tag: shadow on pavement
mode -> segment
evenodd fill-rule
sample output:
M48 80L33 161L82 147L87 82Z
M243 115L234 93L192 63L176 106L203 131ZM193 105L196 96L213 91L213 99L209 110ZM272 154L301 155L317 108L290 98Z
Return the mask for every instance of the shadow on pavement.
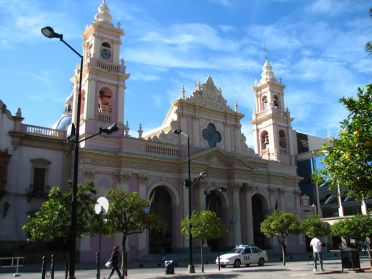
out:
M279 269L272 269L274 268L268 269L264 268L260 268L261 269L246 269L242 270L244 269L238 270L240 269L234 270L231 271L233 272L237 272L241 273L246 272L244 273L255 272L283 272L290 271L290 269L283 268Z
M236 274L202 274L198 273L200 274L186 274L188 275L182 274L175 274L171 276L171 278L184 279L189 278L208 279L219 279L232 278L236 278L239 276ZM155 279L170 278L169 275L167 276L159 276L153 278Z

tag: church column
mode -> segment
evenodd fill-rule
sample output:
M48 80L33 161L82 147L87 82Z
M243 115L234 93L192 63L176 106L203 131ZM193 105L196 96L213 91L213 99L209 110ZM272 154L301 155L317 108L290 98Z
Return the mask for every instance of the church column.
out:
M147 189L148 175L146 174L140 174L139 177L139 196L140 198L147 199L146 195ZM148 250L147 248L149 247L148 242L148 230L146 230L138 235L138 250L140 251L145 250L146 248L147 251L144 251L144 253L148 254ZM137 247L133 247L134 250Z
M128 191L129 189L129 182L130 174L127 172L123 171L119 171L117 174L117 188L121 189L125 191Z
M206 197L207 197L205 193L203 192L209 188L207 181L204 180L204 181L199 182L198 192L199 206L199 210L210 210L206 207L208 206L206 203Z
M123 126L124 120L124 106L123 106L125 99L125 88L124 84L120 84L118 87L118 104L120 104L116 107L118 108L117 115L117 124L122 124Z
M84 106L85 106L84 110L85 116L83 117L87 120L91 120L94 119L94 115L96 110L97 110L96 97L96 82L95 78L89 77L87 81L88 83L88 87L85 91L85 99Z
M186 178L182 177L184 178L181 178L180 184L183 190L182 201L183 206L183 210L181 212L181 219L182 219L188 216L188 203L189 193L188 188L184 187ZM185 248L189 247L189 242L186 236L183 236L183 247ZM186 137L182 137L180 138L184 138Z
M253 190L251 186L247 186L249 187L247 190L245 198L246 206L247 229L248 237L248 243L254 243L253 221L252 196Z
M232 202L231 202L233 209L232 207L232 212L233 232L233 239L235 244L241 243L241 229L240 208L240 186L242 185L237 184L233 184L235 185L232 185L233 190L232 197Z

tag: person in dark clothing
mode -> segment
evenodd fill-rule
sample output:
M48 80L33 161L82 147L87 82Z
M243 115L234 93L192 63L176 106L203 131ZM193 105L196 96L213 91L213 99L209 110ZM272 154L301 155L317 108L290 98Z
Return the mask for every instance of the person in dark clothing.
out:
M115 245L113 248L113 251L110 257L109 262L110 260L112 264L112 268L111 272L107 278L108 279L112 278L111 277L114 273L116 271L119 277L119 278L123 279L122 275L121 275L119 267L120 259L119 246Z

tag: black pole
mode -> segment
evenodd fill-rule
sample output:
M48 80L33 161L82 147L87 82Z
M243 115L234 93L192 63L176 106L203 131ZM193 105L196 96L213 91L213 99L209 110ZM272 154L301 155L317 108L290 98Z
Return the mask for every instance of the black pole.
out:
M96 254L96 279L100 279L100 253L99 250Z
M54 265L54 256L52 253L51 258L51 263L50 278L53 279L54 279L54 268L55 270Z
M45 279L46 273L46 258L44 255L42 258L42 272L41 279Z
M191 204L191 185L192 187L191 178L191 166L190 147L190 140L188 135L187 134L187 138L188 158L188 181L187 185L188 189L188 206L189 216L189 220L191 220L192 213ZM195 273L194 265L193 264L192 245L192 230L191 223L190 221L188 230L189 238L189 261L188 272L191 273Z
M70 239L70 258L69 275L69 279L75 279L75 267L76 245L77 209L77 189L78 171L79 149L79 133L80 123L81 97L82 83L83 61L83 55L77 54L81 57L80 68L80 75L78 95L77 101L76 116L76 129L74 151L74 158L73 165L74 163L73 174L72 196L71 207L71 218ZM64 44L68 45L76 54L77 52L70 47L67 43Z
M101 260L100 262L101 248L101 228L100 226L99 233L98 250L97 254L96 252L96 257L97 273L97 279L100 279L100 268ZM99 217L101 217L100 215ZM101 223L100 225L102 225Z
M218 267L219 272L220 270L220 240L218 237L217 241L217 245ZM218 204L217 199L217 191L218 190L214 189L215 195L215 207L217 218L218 216L218 212L217 208Z

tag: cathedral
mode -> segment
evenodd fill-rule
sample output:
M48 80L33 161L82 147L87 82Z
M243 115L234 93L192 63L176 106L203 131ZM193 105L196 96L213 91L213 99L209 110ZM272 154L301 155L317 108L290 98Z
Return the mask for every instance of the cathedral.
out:
M80 70L82 74L80 117L80 139L87 138L101 129L116 123L120 130L110 135L102 134L80 143L78 182L93 181L99 197L112 187L139 193L140 197L152 201L151 210L167 223L166 233L161 236L150 230L128 238L128 257L134 261L152 253L186 251L189 241L180 234L180 222L188 213L188 190L183 185L188 176L188 161L189 157L191 179L197 178L204 171L208 176L191 187L191 208L199 210L213 210L221 217L229 232L222 241L224 247L245 243L253 243L268 250L280 250L277 240L265 238L259 229L260 224L274 209L292 212L301 218L311 213L309 197L301 192L299 183L303 178L297 174L298 137L291 125L292 119L289 110L285 105L285 85L275 78L274 72L268 60L264 60L260 79L253 87L252 98L256 99L256 106L250 120L239 112L237 103L232 109L223 97L223 91L209 75L203 83L197 83L189 94L182 88L180 97L172 102L162 124L152 131L142 131L141 126L137 136L130 135L125 119L125 103L126 81L129 77L124 60L119 53L124 31L120 25L114 26L108 5L103 0L93 21L83 32L83 68L77 67L71 80L73 87L71 94L66 98L64 113L52 128L24 124L21 109L12 114L0 100L0 238L1 246L9 251L16 250L25 240L25 235L21 228L30 213L36 212L46 197L51 186L57 185L65 189L67 179L72 178L73 145L66 140L69 125L76 122ZM94 262L97 249L97 237L88 234L77 243L81 262ZM287 250L292 253L303 253L306 248L304 235L290 236ZM255 140L255 151L247 146L245 137L241 130L243 120L251 123ZM105 237L102 242L103 255L109 254L114 243L121 243L121 234L110 237ZM323 141L319 138L308 136L308 150L319 148ZM223 189L226 191L209 191L213 189ZM174 130L183 131L177 134Z

